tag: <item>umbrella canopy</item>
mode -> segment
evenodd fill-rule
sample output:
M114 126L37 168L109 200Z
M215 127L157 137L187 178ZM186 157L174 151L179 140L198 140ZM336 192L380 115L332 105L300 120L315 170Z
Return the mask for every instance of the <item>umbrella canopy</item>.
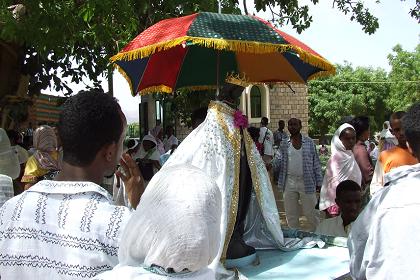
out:
M193 90L209 88L213 88L229 74L235 73L243 78L250 84L262 83L293 82L305 83L310 79L335 73L335 67L320 55L303 43L291 36L273 27L270 23L255 16L221 14L202 12L183 17L163 20L143 31L120 52L111 58L119 70L129 83L133 95L138 93L143 94L154 92L163 92L170 93L177 89L186 88Z

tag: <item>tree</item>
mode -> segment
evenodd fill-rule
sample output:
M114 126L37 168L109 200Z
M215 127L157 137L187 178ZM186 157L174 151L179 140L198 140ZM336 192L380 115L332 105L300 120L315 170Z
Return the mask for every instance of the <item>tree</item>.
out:
M285 23L290 23L293 27L299 33L308 28L312 21L312 17L309 12L309 5L298 3L304 1L294 0L254 0L255 9L259 12L269 10L272 16L271 21L280 25L281 26ZM361 25L364 32L370 34L374 33L379 26L378 20L365 6L362 1L346 0L332 0L332 6L340 11L345 15L349 15L351 21L355 21ZM420 22L420 0L416 0L416 4L410 11L410 16ZM310 0L309 2L315 5L318 4L319 0ZM244 6L246 12L246 0L243 0Z
M94 87L100 87L98 77L110 74L109 57L117 52L130 40L143 30L161 19L180 16L199 11L217 11L217 1L193 0L189 1L173 0L166 1L160 0L153 1L127 0L116 1L103 0L22 1L23 4L13 5L21 1L7 0L0 3L0 39L9 42L15 42L21 44L25 50L21 60L22 72L31 75L29 90L31 94L36 93L50 86L59 91L63 90L65 94L71 94L71 88L56 75L61 72L63 77L69 77L72 82L80 83L84 76L92 81ZM312 21L308 5L300 5L298 0L252 0L257 11L265 11L269 9L273 16L272 20L280 25L289 22L299 32L309 27ZM355 2L351 0L333 0L334 7L346 14L350 14L350 19L355 20L362 25L363 30L371 35L378 27L377 19L364 7L362 2ZM222 9L223 13L240 13L238 0L221 0ZM411 15L419 20L419 0L412 10ZM319 0L310 0L312 4L317 4ZM245 11L247 1L243 0ZM12 7L13 13L7 8Z
M404 51L400 45L395 46L392 53L388 55L389 64L393 67L389 75L389 79L391 83L389 99L385 100L392 111L405 110L412 104L420 100L420 44L418 44L414 52Z
M312 81L308 84L310 113L309 128L311 135L324 135L328 133L333 133L337 127L337 123L345 116L349 116L364 115L369 117L371 121L371 130L375 131L381 128L383 121L388 117L390 112L386 105L385 101L389 94L389 85L386 72L381 69L377 69L358 67L355 69L349 64L337 65L337 73L335 76L318 80Z
M137 121L136 123L132 123L128 124L127 129L127 136L130 138L137 138L140 133L140 125Z

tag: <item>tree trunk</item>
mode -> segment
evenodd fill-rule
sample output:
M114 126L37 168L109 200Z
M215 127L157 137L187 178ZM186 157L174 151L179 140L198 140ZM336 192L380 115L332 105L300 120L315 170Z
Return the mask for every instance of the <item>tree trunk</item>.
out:
M114 67L110 66L108 68L108 94L112 96L114 96L113 91L113 68Z

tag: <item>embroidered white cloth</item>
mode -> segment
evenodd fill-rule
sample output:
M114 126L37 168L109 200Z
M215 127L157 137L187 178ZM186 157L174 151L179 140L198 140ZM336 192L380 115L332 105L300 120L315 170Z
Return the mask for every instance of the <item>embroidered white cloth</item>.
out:
M94 183L86 182L73 182L41 181L28 190L21 194L7 201L0 210L0 274L2 279L88 279L104 271L112 269L118 262L117 254L122 230L131 215L130 211L125 207L112 205L112 198L107 191Z
M215 181L198 168L187 165L171 166L154 176L143 195L137 209L127 224L127 228L123 233L119 251L119 265L111 271L99 275L94 279L123 279L127 280L142 279L214 279L214 272L207 267L217 255L220 241L221 195Z
M184 139L159 172L164 172L166 168L176 165L183 164L193 165L204 171L207 175L215 180L222 195L222 210L220 227L221 239L217 256L210 267L217 270L218 277L224 273L228 273L218 266L219 260L224 259L236 219L236 212L238 201L241 143L241 134L239 128L235 127L233 117L235 110L221 102L211 101L206 119ZM279 248L284 250L301 248L304 244L300 243L288 243L284 240L278 211L269 176L261 157L246 129L243 129L243 140L245 144L245 150L252 177L255 199L251 200L245 224L245 230L244 239L247 244L257 249L268 249ZM225 279L230 277L226 274Z
M332 154L327 164L326 173L324 177L320 194L319 210L324 210L333 205L335 205L336 189L339 183L346 180L351 180L361 185L362 179L361 171L356 161L352 150L346 150L339 137L342 131L348 128L354 128L349 124L345 123L338 128L333 136L331 148Z
M340 215L335 217L323 220L318 226L316 230L316 233L324 235L342 237L348 237L348 233L351 229L352 224L350 224L345 227L343 225L343 221L341 216Z
M385 175L385 184L389 183L388 187L379 190L353 224L348 241L348 246L350 253L350 271L353 279L418 279L420 274L419 258L420 246L420 224L418 216L420 211L420 164L405 166L395 168Z

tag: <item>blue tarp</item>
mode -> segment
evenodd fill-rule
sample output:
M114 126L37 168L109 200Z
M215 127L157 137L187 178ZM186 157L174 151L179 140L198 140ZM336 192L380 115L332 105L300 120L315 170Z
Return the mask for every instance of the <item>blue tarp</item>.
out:
M304 249L289 252L285 252L278 250L263 250L257 251L259 264L251 265L240 269L240 272L251 280L263 279L302 280L316 280L335 279L349 273L349 256L348 249L340 247L331 246L323 249L318 248Z

